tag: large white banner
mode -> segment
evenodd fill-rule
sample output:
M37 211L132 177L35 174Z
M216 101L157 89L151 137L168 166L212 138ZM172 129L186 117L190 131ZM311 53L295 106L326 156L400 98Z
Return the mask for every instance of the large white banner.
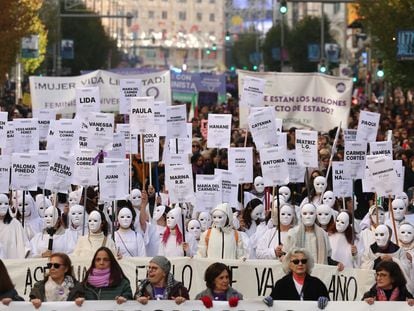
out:
M236 174L238 183L240 184L247 183L253 183L253 147L240 147L238 148L228 148L228 170Z
M200 212L203 211L211 212L217 205L223 202L222 197L222 183L219 175L206 175L196 174L196 210Z
M208 129L207 136L208 134L207 143L207 148L230 148L230 142L231 126L232 114L208 114Z
M295 140L296 159L299 166L306 167L318 167L318 152L317 145L318 133L315 131L296 130Z
M24 190L37 191L37 184L38 162L37 155L33 154L13 153L11 160L11 186L10 184L12 190Z
M81 87L90 87L94 86L100 88L101 102L100 111L107 112L115 112L119 110L120 88L120 80L126 76L102 70L98 70L87 74L79 76L67 77L46 77L32 76L29 78L30 82L30 90L33 109L55 109L60 113L76 113L76 108L75 89ZM142 96L153 96L157 100L165 100L167 104L171 104L171 94L170 71L160 71L158 72L128 75L128 78L142 79L143 89Z
M328 131L341 124L347 124L351 105L352 87L352 80L349 78L344 78L327 75L323 75L316 73L286 73L264 72L254 72L238 70L238 82L239 90L243 89L245 77L253 77L265 79L266 82L263 101L265 106L273 106L276 111L277 118L283 119L285 128L289 128L294 127L312 129L319 131ZM240 106L240 128L247 128L247 117L249 112L247 106Z

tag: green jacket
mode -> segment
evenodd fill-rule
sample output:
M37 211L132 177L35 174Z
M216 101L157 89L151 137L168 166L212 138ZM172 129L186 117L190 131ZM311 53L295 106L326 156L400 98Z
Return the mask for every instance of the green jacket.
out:
M67 300L74 300L77 298L82 297L88 300L115 300L115 297L121 296L129 300L132 299L132 291L129 280L124 277L119 284L115 286L112 286L97 288L89 284L81 284L81 283L72 290Z

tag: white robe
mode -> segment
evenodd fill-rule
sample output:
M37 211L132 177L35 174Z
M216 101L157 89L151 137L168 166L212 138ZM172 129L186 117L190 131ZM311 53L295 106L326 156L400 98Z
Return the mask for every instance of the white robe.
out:
M116 247L114 242L110 236L107 236L105 245L104 242L105 235L101 232L97 234L91 233L87 235L79 237L78 241L72 254L75 257L79 257L83 258L92 259L97 249L101 247L101 246L105 246L110 249L115 257L117 256Z
M2 243L5 250L5 258L10 259L23 259L30 250L30 243L20 222L14 218L13 218L9 224L5 224L2 219L0 222L0 243Z
M42 253L46 252L48 250L49 238L49 233L45 232L37 233L30 241L31 250L30 257L37 258L42 257ZM66 231L64 228L60 228L53 236L53 242L52 251L53 253L58 252L69 254L73 251L74 245L72 241L68 241L65 232Z
M280 244L284 244L287 236L287 231L282 231L280 235L281 235L281 239L282 243L279 243L278 238L278 231L276 227L274 227L263 234L258 241L256 252L256 255L257 259L276 259L275 248Z
M361 256L359 252L355 257L352 254L351 249L352 245L348 243L348 242L344 234L337 232L338 233L329 234L328 236L332 251L332 256L331 258L343 264L345 268L359 268L360 264L360 258Z
M171 232L165 244L161 242L160 242L158 255L168 257L183 257L184 255L184 251L182 245L183 244L178 244L176 241L176 237L175 233ZM187 234L186 237L186 241L189 245L189 251L186 252L185 256L190 257L194 255L193 251L197 248L196 243L196 241L193 236Z
M146 257L145 244L141 234L134 231L132 229L126 230L119 229L115 233L115 242L117 249L119 253L123 257Z

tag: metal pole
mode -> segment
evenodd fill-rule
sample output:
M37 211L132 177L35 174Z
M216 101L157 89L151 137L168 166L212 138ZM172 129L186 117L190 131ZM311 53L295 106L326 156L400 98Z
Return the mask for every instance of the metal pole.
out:
M322 61L324 58L324 38L325 29L324 20L324 3L321 3L321 37L320 56Z
M285 20L284 18L284 14L280 14L282 15L281 20L281 40L280 57L280 71L283 72L284 62L283 54L284 44L284 24Z

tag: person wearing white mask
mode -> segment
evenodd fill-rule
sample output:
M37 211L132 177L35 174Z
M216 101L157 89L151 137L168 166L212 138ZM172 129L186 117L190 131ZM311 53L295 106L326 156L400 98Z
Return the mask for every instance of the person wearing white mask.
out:
M201 231L204 232L210 228L212 223L211 214L208 212L204 211L199 214L198 219L201 225Z
M391 241L391 230L388 226L384 225L380 225L375 228L375 241L364 253L362 257L361 268L364 269L376 269L376 267L382 260L388 261L392 261L396 262L408 277L410 273L411 264L408 259L405 251L397 245Z
M191 219L188 223L187 225L187 229L188 233L192 235L198 243L199 239L200 241L201 231L201 226L200 222L196 219Z
M186 234L184 227L183 221L183 217L181 208L177 207L172 209L168 212L166 221L167 225L162 238L159 249L159 256L172 257L182 257L184 256L191 257L194 255L194 251L197 247L196 245L197 243L193 236Z
M336 209L336 199L334 194L333 191L327 190L329 191L325 191L323 195L322 203L328 206L333 209Z
M38 233L30 240L31 250L31 257L50 257L52 253L59 252L67 254L72 252L74 248L74 242L66 240L65 229L62 224L61 215L61 211L53 206L49 206L45 211L45 215L43 219L44 225L44 229L42 232Z
M141 235L136 232L132 229L136 215L134 210L130 207L125 206L120 209L118 213L117 217L119 228L115 233L115 243L117 247L118 253L118 257L122 258L125 257L146 257L145 245L144 241Z
M17 218L22 224L24 221L24 229L26 233L28 239L30 240L34 237L36 233L42 232L43 228L43 222L39 215L38 211L36 209L35 202L33 198L29 192L25 192L25 197L24 216L23 213L23 192L18 191L17 194Z
M265 220L264 205L259 199L255 198L249 202L246 207L242 212L241 216L243 225L241 229L247 236L247 239L250 259L256 259L256 250L258 241L268 229Z
M159 236L159 243L161 240L166 227L166 219L167 215L170 210L170 208L166 206L162 205L159 205L155 207L153 215L153 222L155 222L156 226L157 235ZM159 248L159 244L158 242L158 246Z
M83 206L78 204L74 204L76 205L72 205L69 209L68 220L68 226L67 235L69 235L74 242L76 244L79 237L83 235L88 234L88 226L87 228L88 220L88 215L85 214L85 210Z
M98 248L104 246L108 248L113 252L114 256L117 256L116 246L112 239L108 235L108 225L105 216L100 210L95 210L90 213L88 219L88 234L84 236L79 237L76 245L72 255L77 257L86 258L92 258Z
M327 233L321 228L315 224L316 218L316 206L307 202L301 209L301 223L297 226L289 230L286 241L282 249L283 253L287 253L292 247L306 248L314 257L316 263L322 264L337 265L338 271L342 271L344 267L342 263L336 261L331 258L331 248Z
M324 204L321 204L317 206L316 211L317 215L317 219L316 223L323 229L327 232L330 233L335 226L335 222L334 218L333 211L329 206Z
M68 199L69 208L74 205L76 205L80 203L80 199L81 193L78 191L71 191L73 192L69 192Z
M327 187L327 181L325 177L321 176L317 176L313 181L313 187L310 192L310 195L302 200L300 207L301 207L305 204L310 202L317 206L322 203L322 197Z
M263 204L266 204L265 199L266 197L264 181L262 176L256 176L253 183L254 189L250 192L245 191L244 194L244 207L246 207L248 202L249 202L255 198L259 199ZM271 197L270 199L269 203L270 201L271 203Z
M198 246L197 257L201 258L222 259L243 259L244 261L247 252L244 248L242 239L239 235L237 231L233 229L233 215L231 207L228 203L220 203L212 211L212 215L213 223L211 228L202 233Z
M142 201L142 193L140 189L132 189L129 196L129 200L131 203L131 204L135 211L136 215L139 215ZM139 223L139 218L138 216L136 220L135 218L135 223L134 225L136 228Z
M372 205L367 214L364 218L360 223L361 232L359 234L360 238L357 245L359 254L363 254L375 241L375 234L374 232L376 227L381 224L384 224L385 220L385 213L384 209L380 206Z
M406 252L408 261L411 262L410 277L407 281L407 286L413 293L414 287L414 232L414 224L407 221L400 223L398 235L399 241L399 246Z
M395 244L396 242L396 236L394 230L394 226L393 222L395 222L395 227L397 231L397 235L398 234L398 230L400 223L404 221L406 219L405 216L407 209L407 207L402 199L394 199L391 204L392 212L388 212L389 218L385 220L385 224L391 228L392 230L392 235L391 239Z
M39 214L40 218L43 218L45 213L45 211L48 207L52 205L51 201L46 197L42 194L37 194L35 198L35 204Z
M23 228L20 222L11 216L10 213L9 198L4 194L0 194L0 243L2 243L5 251L5 259L23 259L30 250L30 245Z
M409 210L410 202L410 200L407 194L408 193L402 192L394 197L396 198L394 199L401 199L404 201L407 211ZM414 224L414 213L411 212L411 213L406 212L405 216L406 220L413 224Z
M330 243L332 250L332 259L343 263L346 268L359 268L360 264L360 256L354 241L358 239L356 234L351 223L351 216L348 211L341 211L336 218L334 232L328 235Z
M278 211L277 207L272 209L272 221L277 225L272 228L266 231L260 238L257 245L256 254L257 259L276 259L282 255L282 247L285 242L288 230L294 227L296 223L296 214L293 207L290 204L284 203L280 209L280 235L281 241L278 240L277 215Z

